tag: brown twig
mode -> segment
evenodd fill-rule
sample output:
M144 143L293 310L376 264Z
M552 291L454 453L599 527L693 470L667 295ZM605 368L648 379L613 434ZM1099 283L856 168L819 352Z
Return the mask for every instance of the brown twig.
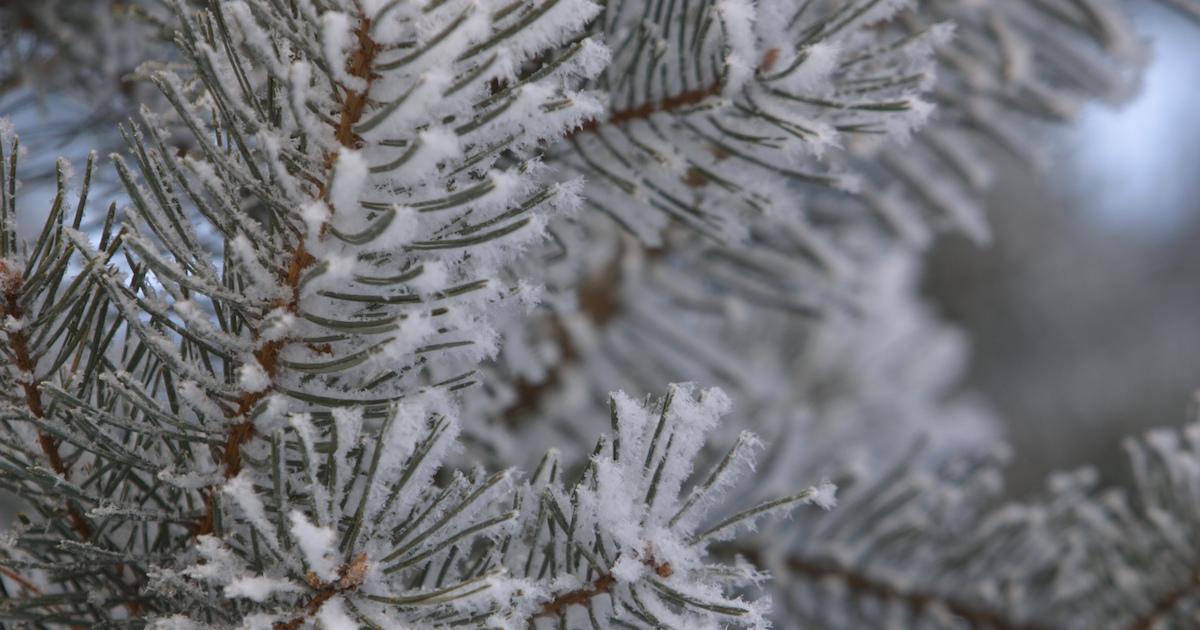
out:
M640 105L613 111L605 120L591 119L584 122L569 134L592 133L604 126L625 124L632 121L647 119L657 113L664 113L699 104L707 98L719 95L723 87L722 83L718 81L706 87L692 90L668 97L660 101L644 103Z
M20 373L28 376L20 381L26 406L34 417L44 420L45 414L39 386L40 382L36 375L36 366L29 348L29 340L23 328L7 333L8 342L15 366ZM0 287L3 291L4 302L0 310L0 317L9 317L19 321L26 315L20 305L20 293L23 280L19 271L10 268L0 260ZM54 473L65 480L69 479L70 470L60 454L58 440L38 429L37 434L38 442ZM74 504L68 501L66 505L68 521L83 540L91 540L93 531L90 524Z
M564 593L543 605L541 609L533 615L531 619L556 616L564 612L573 605L585 605L592 599L602 594L609 593L616 580L611 574L604 574L585 587Z
M44 593L40 588L19 574L6 567L0 566L0 574L10 579L20 587L24 596L39 596ZM70 625L71 630L84 630L82 626L76 625ZM48 609L58 613L60 609L56 607L48 607Z
M903 602L914 612L920 612L935 605L939 606L975 628L988 628L994 630L1051 630L1050 626L1027 622L1020 622L1009 618L999 611L974 606L940 594L902 589L853 570L830 563L818 563L794 556L787 559L786 566L790 572L805 576L815 581L830 577L836 578L848 587L850 591L882 599Z
M273 625L273 630L296 630L303 625L305 620L314 616L326 602L334 596L357 590L363 584L368 568L368 560L365 552L353 558L350 563L342 565L337 569L338 580L323 583L312 571L306 576L309 584L316 590L303 606L303 613L285 622L278 622Z
M610 593L616 582L615 577L607 573L593 581L587 586L561 594L545 604L535 613L530 617L530 621L540 618L560 615L573 605L585 605L599 595ZM670 563L666 562L660 563L655 559L651 547L647 545L641 562L651 569L657 575L664 578L671 576L674 571Z
M32 415L39 419L45 419L45 410L40 391L41 380L36 376L36 363L30 351L28 337L23 328L7 333L8 346L12 354L14 365L24 377L20 382L25 404ZM3 294L3 301L0 305L0 318L10 317L19 321L26 315L20 305L21 290L23 281L22 274L17 270L9 268L5 262L0 259L0 290ZM70 468L61 456L58 439L37 429L36 433L39 446L55 474L69 482ZM90 523L73 502L68 500L64 502L68 521L82 541L91 541L95 535ZM141 615L141 604L128 600L124 605L132 616ZM7 570L5 574L28 589L29 582ZM120 565L115 578L119 578L128 565Z
M223 448L218 456L227 479L237 476L242 467L241 448L255 436L255 430L249 414L276 386L280 355L290 341L287 337L268 341L258 346L253 354L255 360L269 379L271 385L260 391L243 393L232 416L241 420L230 428ZM338 142L344 147L355 148L360 141L352 129L364 113L374 75L371 70L380 46L370 38L370 19L362 18L355 31L358 44L349 61L349 74L364 80L365 86L361 93L346 89L335 133ZM303 612L289 620L274 624L274 630L295 630L316 614L325 603L334 596L356 590L364 580L368 566L367 555L359 554L350 563L339 567L337 581L323 582L310 571L308 579L315 592L302 606ZM298 242L282 279L290 294L287 299L273 305L294 314L299 313L300 281L304 271L317 261L307 250L302 236ZM210 488L206 512L197 533L210 533L213 525L214 507ZM317 182L317 198L327 198L328 181ZM336 153L330 152L325 157L325 170L330 172L336 159Z
M0 575L7 577L17 584L26 594L41 595L43 591L34 584L17 573L6 567L0 566Z
M279 356L290 341L287 337L268 341L258 346L253 353L254 358L271 383L267 388L255 392L246 391L239 396L237 408L229 416L237 421L232 424L216 457L226 479L234 478L242 469L242 447L253 439L256 431L250 416L254 408L274 390L279 368ZM379 47L370 37L370 19L363 18L356 29L358 46L350 58L348 71L351 75L364 80L367 85L360 93L347 89L340 113L335 135L341 145L350 148L355 147L359 140L352 130L364 112L374 75L370 72ZM299 313L300 281L305 270L317 261L307 250L302 236L292 253L282 281L290 293L287 299L276 302L273 306L294 314ZM206 512L194 529L197 536L213 532L215 507L212 494L216 489L210 488L206 493ZM321 198L327 197L327 182L318 182L316 197ZM331 151L325 158L326 172L331 169L337 154Z
M379 45L370 37L371 20L365 17L360 20L355 32L357 46L349 61L348 74L364 81L366 87L360 92L349 91L343 103L338 126L335 135L339 143L346 147L355 148L359 140L353 131L353 126L360 120L368 101L369 92L375 76L372 71L375 58L379 51Z
M570 135L593 132L606 125L621 125L636 120L644 120L657 113L664 113L700 104L706 99L720 95L726 85L721 81L717 81L707 86L674 95L657 102L649 102L636 106L613 111L606 120L589 119L576 128ZM780 51L777 47L766 51L756 70L760 74L769 71L779 61Z
M834 579L844 584L850 592L856 595L901 602L916 614L935 606L944 609L973 628L984 628L992 630L1056 630L1054 626L1042 623L1018 621L1007 616L1001 611L967 603L942 594L901 588L854 568L843 566L833 560L816 560L794 555L785 559L784 566L788 572L816 581ZM763 566L763 559L758 549L743 547L735 552L758 566Z

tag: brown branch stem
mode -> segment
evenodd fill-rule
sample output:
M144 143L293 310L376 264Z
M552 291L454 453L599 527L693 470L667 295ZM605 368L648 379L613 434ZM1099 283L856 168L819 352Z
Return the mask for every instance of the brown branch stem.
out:
M296 630L304 624L305 620L315 615L327 601L337 595L355 591L363 584L368 568L368 562L366 554L360 554L347 563L337 568L338 580L326 582L320 580L315 574L310 572L307 576L310 586L314 587L314 592L302 606L303 613L285 622L278 622L273 625L273 630Z
M937 605L976 628L989 628L995 630L1052 630L1047 625L1017 621L1009 618L999 611L974 606L937 593L902 589L859 572L831 563L818 563L794 556L788 558L786 564L788 570L793 573L803 575L815 581L830 577L840 580L853 592L889 600L904 602L913 611L918 612Z
M7 340L14 364L20 375L20 384L26 406L32 416L44 420L46 416L40 389L41 382L36 373L36 363L30 350L28 336L23 328L7 332ZM20 322L26 315L20 304L21 291L23 280L21 273L0 260L0 289L3 293L3 300L0 304L0 319L9 317ZM65 481L70 481L70 468L64 460L59 449L59 441L37 428L36 433L39 446L54 473ZM67 499L64 503L69 524L82 541L91 541L94 537L94 531L90 523L74 502ZM6 570L5 574L27 590L32 587L35 593L40 592L28 582L15 573ZM131 615L138 616L141 612L141 605L128 600L125 605ZM118 569L114 578L119 580L126 565L121 565L123 569Z
M7 333L8 342L15 366L21 375L20 383L26 406L34 418L45 419L45 413L40 391L40 381L36 374L36 365L29 348L29 338L22 328ZM3 304L0 308L0 318L10 317L19 322L26 315L20 305L20 293L23 280L19 271L9 269L4 262L0 260L0 280L3 284ZM60 454L58 440L38 429L37 438L40 447L54 473L65 480L69 480L70 470ZM91 525L75 505L67 500L66 505L68 522L83 540L90 540L93 534Z
M0 566L0 574L10 579L20 587L26 594L37 595L42 595L41 589L34 584L17 573L6 567Z
M653 114L671 112L686 107L697 105L706 99L720 94L724 84L718 81L708 86L688 91L668 97L660 101L644 103L640 105L612 111L605 120L589 119L576 128L570 135L595 132L604 126L625 124L631 121L649 119Z
M972 628L987 628L993 630L1056 630L1054 626L1036 622L1023 622L1010 618L1001 611L971 604L940 593L900 588L854 567L847 567L831 560L817 560L793 554L784 560L784 568L792 574L802 576L815 582L830 578L842 582L852 594L902 602L915 613L937 606L966 622ZM761 568L764 564L762 556L758 549L747 547L737 548L736 552Z
M585 605L593 598L610 592L616 580L610 573L601 576L587 586L561 594L545 604L532 616L531 620L545 617L556 616L564 612L570 607L576 605Z
M280 355L290 340L285 338L271 340L257 346L252 356L269 379L271 385L259 391L246 391L239 396L237 409L229 415L234 420L216 457L226 479L234 478L243 468L242 448L255 437L255 429L250 416L254 408L275 389ZM358 46L350 58L348 72L364 81L366 86L360 93L346 89L334 135L341 145L353 149L359 141L352 129L364 113L374 76L371 71L379 46L370 36L370 19L362 18L355 31ZM307 250L302 236L293 251L283 278L284 284L290 292L289 297L274 304L274 308L281 308L292 314L299 313L300 281L304 271L317 261ZM213 494L216 488L209 488L206 493L206 512L195 528L196 535L210 534L213 530L214 509ZM327 197L328 181L317 183L317 198ZM331 171L337 154L330 152L325 157L325 171Z
M592 599L600 595L610 593L616 582L615 577L609 573L605 573L586 586L559 595L545 604L535 613L530 617L529 621L540 618L560 615L572 606L588 604ZM658 562L655 558L652 549L648 544L640 561L661 577L670 577L674 570L669 562Z

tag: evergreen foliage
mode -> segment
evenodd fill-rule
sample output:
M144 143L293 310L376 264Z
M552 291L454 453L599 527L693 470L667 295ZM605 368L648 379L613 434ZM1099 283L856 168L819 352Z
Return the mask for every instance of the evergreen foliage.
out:
M88 125L120 135L109 161L89 155L79 176L60 158L42 231L24 240L29 203L18 192L24 150L12 126L0 120L0 488L20 504L14 524L0 536L0 620L21 627L421 628L438 627L1185 628L1197 617L1197 431L1155 432L1128 447L1139 485L1133 499L1097 490L1087 472L1056 476L1043 500L1004 504L998 474L1007 455L988 411L958 391L964 343L915 297L920 254L946 228L987 239L981 204L991 151L1030 152L1029 133L1068 119L1083 101L1127 96L1144 54L1116 0L1014 0L994 4L945 0L607 0L165 0L0 2L6 57L0 90L23 84L59 98L80 88L114 96ZM122 185L113 202L96 200L102 170Z

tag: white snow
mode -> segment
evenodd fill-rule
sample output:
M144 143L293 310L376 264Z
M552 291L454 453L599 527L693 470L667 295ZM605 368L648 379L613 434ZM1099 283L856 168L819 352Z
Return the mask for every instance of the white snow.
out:
M239 386L245 391L251 393L262 392L272 386L272 380L260 364L255 359L251 358L245 363L237 369Z
M812 493L811 502L823 509L828 510L832 509L836 507L837 501L836 497L837 487L827 480L812 488Z
M349 51L356 45L353 30L356 26L351 23L351 18L347 14L336 11L326 11L322 16L322 43L325 60L333 73L334 78L352 91L361 92L366 88L366 80L350 75L347 71Z
M318 577L327 582L334 582L337 578L337 561L336 536L334 531L327 527L320 527L313 525L303 513L294 510L289 513L290 531L292 536L296 541L302 553L306 564Z
M302 588L289 580L264 576L238 577L223 590L226 597L245 598L261 603L266 601L276 593L300 592Z
M359 199L364 194L368 171L368 164L360 152L343 148L338 151L338 156L334 166L333 178L329 188L329 198L335 212L352 213L356 214L359 210Z
M349 616L345 608L343 596L336 596L323 603L316 616L322 628L326 630L357 630L362 626Z

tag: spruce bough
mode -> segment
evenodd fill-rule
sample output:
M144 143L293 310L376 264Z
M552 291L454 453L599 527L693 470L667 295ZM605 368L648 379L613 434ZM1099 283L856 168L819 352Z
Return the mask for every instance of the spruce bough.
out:
M833 627L1122 628L1181 627L1195 613L1200 552L1188 540L1198 488L1194 429L1131 441L1139 501L1094 491L1087 473L1057 476L1046 499L1023 506L999 502L998 469L1006 457L987 411L955 395L963 344L914 297L921 250L942 229L988 238L977 196L986 188L988 152L1026 149L1019 135L1067 118L1080 101L1123 95L1142 53L1115 1L911 2L900 0L781 1L183 0L122 3L113 16L139 45L115 52L107 28L73 18L92 4L62 0L0 5L28 60L65 59L43 78L19 67L5 75L67 95L77 74L94 90L107 79L153 84L158 96L114 99L128 119L112 127L124 148L105 162L90 155L80 176L60 159L41 233L23 240L18 229L20 140L4 123L0 146L0 488L16 498L20 513L0 540L0 620L30 627L287 628L428 627ZM97 207L96 183L116 181L124 192Z

